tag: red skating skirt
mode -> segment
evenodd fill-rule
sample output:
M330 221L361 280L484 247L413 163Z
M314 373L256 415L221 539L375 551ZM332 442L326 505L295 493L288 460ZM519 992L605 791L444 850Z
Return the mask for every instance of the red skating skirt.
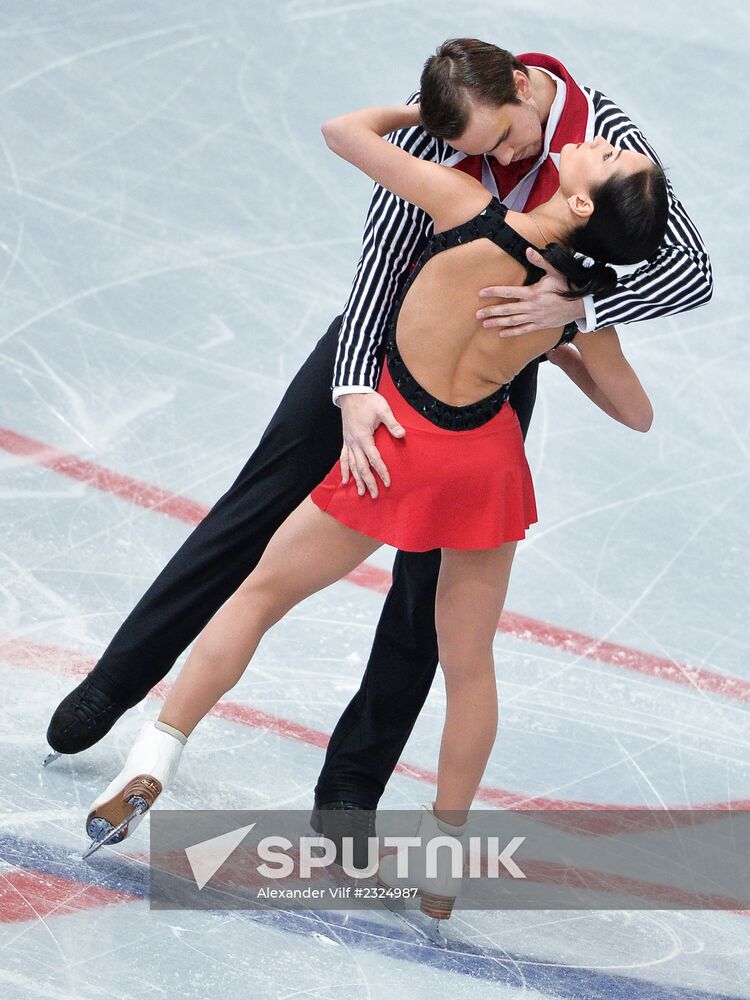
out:
M527 528L538 520L533 485L525 454L523 438L515 412L507 401L496 415L478 428L454 431L440 428L416 411L396 389L385 362L378 389L390 405L396 419L406 431L404 438L394 438L384 426L378 427L373 438L392 480L388 489L376 474L378 497L374 500L367 491L360 498L353 477L343 486L339 462L310 495L316 506L351 528L404 551L426 551L438 548L463 549L489 549L524 538Z

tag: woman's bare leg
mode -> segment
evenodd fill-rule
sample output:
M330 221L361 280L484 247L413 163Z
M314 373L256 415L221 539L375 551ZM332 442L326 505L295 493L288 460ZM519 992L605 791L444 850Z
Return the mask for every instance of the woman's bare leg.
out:
M495 739L498 718L496 686L492 645L507 591L509 577L516 546L515 541L492 550L465 551L443 550L436 602L436 621L440 661L445 680L447 707L439 760L437 796L434 805L435 814L453 826L462 824L478 788Z
M255 569L207 624L196 640L159 716L159 720L187 735L222 696L237 683L266 631L303 599L344 577L383 544L345 526L320 509L307 497L275 532Z

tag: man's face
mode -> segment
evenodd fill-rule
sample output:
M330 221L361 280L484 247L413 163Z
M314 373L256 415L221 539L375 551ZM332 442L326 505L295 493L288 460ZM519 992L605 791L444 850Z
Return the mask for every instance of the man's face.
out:
M541 153L543 132L540 116L535 101L522 98L521 104L507 104L495 107L472 102L468 126L457 140L449 140L451 147L470 155L486 154L493 157L504 166L522 159L535 158Z

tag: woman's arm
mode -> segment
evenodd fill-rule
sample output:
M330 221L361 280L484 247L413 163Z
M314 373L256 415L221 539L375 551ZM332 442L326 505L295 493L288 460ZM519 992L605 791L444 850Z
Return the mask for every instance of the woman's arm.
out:
M421 208L431 216L438 231L465 221L488 204L491 195L483 185L463 172L412 156L383 137L388 134L420 123L418 104L363 109L327 121L320 127L326 142L331 150L366 173L376 182L401 198Z
M635 430L646 432L651 426L653 419L653 410L649 399L638 378L622 353L619 338L613 326L593 333L578 333L575 338L575 344L565 344L547 354L548 359L561 368L590 399L612 418Z

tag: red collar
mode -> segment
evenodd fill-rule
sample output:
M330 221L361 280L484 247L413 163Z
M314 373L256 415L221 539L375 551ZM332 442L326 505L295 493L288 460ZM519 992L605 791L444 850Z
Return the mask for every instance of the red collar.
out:
M566 83L566 98L561 115L551 139L549 150L558 153L567 142L584 140L588 121L589 105L586 96L563 64L553 57L540 53L527 53L516 57L525 65L546 70Z

